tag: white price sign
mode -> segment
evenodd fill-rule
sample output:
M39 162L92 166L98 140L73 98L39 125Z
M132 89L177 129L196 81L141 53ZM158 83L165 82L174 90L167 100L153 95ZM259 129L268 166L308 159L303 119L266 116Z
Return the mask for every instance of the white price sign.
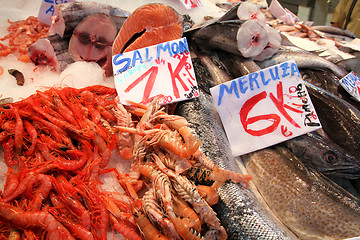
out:
M350 94L358 101L360 101L360 79L353 71L351 72L341 79L340 80L340 85Z
M186 7L184 8L190 9L198 7L202 5L201 1L199 0L180 0L180 2Z
M295 61L292 60L261 70L214 87L210 89L213 98L222 121L233 152L233 156L238 156L276 144L317 129L321 128L321 125L306 89Z
M155 98L159 99L160 104L167 104L197 97L199 93L194 71L186 38L180 39L162 43L148 47L116 55L113 56L113 65L115 85L122 104L128 104L129 101L146 104Z
M54 16L55 12L55 6L59 4L70 2L74 2L76 0L42 0L38 15L38 20L46 24L50 25L51 23L51 17Z

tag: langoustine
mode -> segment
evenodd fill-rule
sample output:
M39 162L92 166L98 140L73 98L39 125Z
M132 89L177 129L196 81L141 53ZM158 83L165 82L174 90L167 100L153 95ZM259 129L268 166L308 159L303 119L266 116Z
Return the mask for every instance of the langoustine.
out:
M139 149L138 153L134 155L135 160L134 164L138 166L140 172L149 188L140 205L134 208L135 214L145 213L152 225L151 229L164 229L160 233L174 239L179 239L179 234L182 239L199 239L203 236L207 239L226 239L227 235L215 213L208 204L216 204L218 198L216 191L225 181L232 181L246 185L252 176L231 172L218 167L199 150L200 142L193 134L188 122L182 117L168 114L154 101L146 107L140 104L124 107L140 118L138 124L133 127L114 126L120 131L124 131L134 134L134 149ZM211 185L207 186L196 185L187 178L188 169L194 166L198 166L211 172ZM184 215L184 209L188 209ZM202 228L203 223L206 227Z

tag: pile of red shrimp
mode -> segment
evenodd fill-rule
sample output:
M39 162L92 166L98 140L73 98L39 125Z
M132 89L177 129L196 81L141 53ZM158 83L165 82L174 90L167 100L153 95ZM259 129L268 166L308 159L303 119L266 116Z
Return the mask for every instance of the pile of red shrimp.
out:
M65 88L51 88L45 91L36 93L21 101L0 106L0 142L3 148L5 162L8 168L4 190L0 196L0 227L0 239L7 238L17 233L22 238L42 239L46 236L50 239L56 239L61 235L63 240L76 238L85 239L106 239L109 216L106 204L117 202L122 208L122 217L131 218L132 214L131 205L133 201L128 197L119 193L111 194L100 190L99 175L108 172L113 172L118 178L123 176L114 169L104 169L110 160L111 152L116 146L116 140L115 131L110 127L117 123L117 119L111 110L116 104L115 99L117 95L115 89L101 86L92 86L83 89ZM139 234L136 225L126 220L120 220L127 223L126 228Z
M9 40L7 45L0 43L0 57L9 55L11 53L17 55L19 60L25 62L30 62L28 55L28 48L39 39L48 36L49 26L45 24L38 21L36 17L30 15L26 20L22 20L14 22L8 21L10 25L7 30L8 30L9 34L0 39L2 41Z
M155 100L147 106L134 103L130 106L124 106L119 103L115 89L97 85L78 89L68 87L62 88L52 87L45 91L40 91L21 101L0 106L0 143L3 149L5 162L8 168L4 189L0 194L0 239L106 239L109 232L120 233L127 239L199 239L214 236L218 239L226 239L227 235L211 206L219 201L215 190L228 180L246 185L252 177L219 168L198 149L201 143L193 133L186 119L179 116L168 114ZM111 168L107 165L115 148L119 155L133 163L128 173L119 172L116 168ZM112 174L124 191L122 193L105 191L102 187L101 177L105 174Z

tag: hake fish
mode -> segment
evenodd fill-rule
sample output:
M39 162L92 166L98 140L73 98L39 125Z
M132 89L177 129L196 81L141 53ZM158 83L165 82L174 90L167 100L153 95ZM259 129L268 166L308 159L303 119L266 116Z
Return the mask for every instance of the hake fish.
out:
M309 94L312 102L315 108L323 129L328 136L337 144L345 149L350 154L359 159L360 159L360 111L347 102L332 94L309 83L305 82Z
M337 77L341 78L345 76L348 72L342 68L331 62L315 54L307 52L293 51L284 51L280 50L269 59L265 60L261 62L257 62L261 68L266 68L287 61L291 60L295 60L296 64L297 64L298 68L321 69L327 69L333 72Z
M344 149L316 132L311 132L283 142L283 143L296 157L300 159L305 166L311 168L324 174L334 176L352 179L360 178L360 160L347 153Z
M284 224L290 228L299 238L304 240L341 239L359 236L360 222L360 211L357 199L329 180L323 175L308 169L293 155L285 149L280 147L269 148L245 155L241 157L245 162L248 172L253 175L253 182L256 186L270 207Z
M283 230L258 201L253 193L249 190L237 184L231 183L225 183L218 191L220 199L218 203L213 206L222 224L226 230L228 235L228 239L291 239L285 230ZM202 92L199 97L189 101L178 103L176 113L186 118L195 131L197 136L202 142L201 149L214 163L223 168L234 171L239 171L233 156L220 119L214 106L211 96Z

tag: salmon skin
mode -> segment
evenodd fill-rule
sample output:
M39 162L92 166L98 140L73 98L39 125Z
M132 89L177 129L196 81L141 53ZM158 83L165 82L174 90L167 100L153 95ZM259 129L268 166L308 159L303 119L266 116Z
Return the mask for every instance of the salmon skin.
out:
M310 239L314 240L331 239L341 239L359 236L360 222L359 200L321 174L305 167L292 153L284 148L277 147L261 150L241 156L245 163L249 173L253 175L253 182L265 199L270 208L274 211L281 221L286 225L301 239L305 240Z
M163 4L153 3L144 5L138 8L127 18L119 32L113 44L113 55L146 47L164 42L181 38L183 33L183 17L175 11L172 7Z
M291 239L283 229L272 219L267 211L262 206L251 191L238 184L230 183L226 183L217 190L220 198L218 203L212 207L217 213L217 215L228 234L228 239ZM186 118L190 124L191 128L195 130L197 136L202 142L201 150L218 166L232 171L239 172L235 159L232 155L230 147L219 116L212 101L212 97L204 92L200 89L200 96L192 100L178 103L175 113Z

